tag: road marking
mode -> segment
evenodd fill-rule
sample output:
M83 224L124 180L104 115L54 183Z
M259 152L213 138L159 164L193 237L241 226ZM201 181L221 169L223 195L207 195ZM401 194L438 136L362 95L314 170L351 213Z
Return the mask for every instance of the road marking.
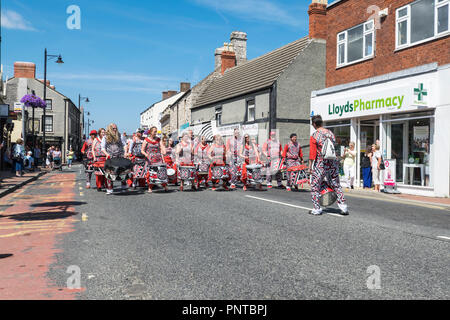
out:
M82 192L80 192L80 196L84 196L84 193Z
M346 193L345 196L358 198L365 199L382 201L394 203L398 203L410 205L415 206L419 206L434 209L444 210L448 208L449 207L443 206L439 206L439 204L434 205L429 203L425 203L414 200L408 201L402 200L404 199L399 200L393 199L381 199L373 197L362 195L350 193Z
M442 236L437 236L437 238L448 240L450 240L450 237Z
M85 222L88 220L88 215L85 213L83 213L82 216L82 221Z

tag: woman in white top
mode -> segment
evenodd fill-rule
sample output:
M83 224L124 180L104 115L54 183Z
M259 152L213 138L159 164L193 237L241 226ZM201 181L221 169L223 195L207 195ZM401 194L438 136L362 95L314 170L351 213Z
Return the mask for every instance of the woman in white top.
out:
M343 165L345 180L347 184L347 187L354 189L355 167L355 160L356 158L355 143L350 141L349 148L345 148L345 151L343 156L344 160L344 164Z
M381 171L380 167L382 156L381 157L380 146L376 144L372 145L372 159L371 157L372 171L373 181L375 188L374 190L380 192L381 178Z

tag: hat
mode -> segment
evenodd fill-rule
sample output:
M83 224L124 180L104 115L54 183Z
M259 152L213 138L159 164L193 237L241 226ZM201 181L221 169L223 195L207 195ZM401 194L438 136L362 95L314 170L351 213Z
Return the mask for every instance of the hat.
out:
M97 135L98 134L96 130L92 130L90 133L90 135Z
M144 133L144 130L142 128L138 128L135 133Z

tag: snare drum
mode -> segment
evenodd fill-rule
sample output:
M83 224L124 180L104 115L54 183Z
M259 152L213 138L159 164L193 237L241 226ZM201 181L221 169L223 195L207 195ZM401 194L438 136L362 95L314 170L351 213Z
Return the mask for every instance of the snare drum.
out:
M300 165L298 166L294 166L288 169L288 172L292 172L292 173L296 174L295 179L295 185L302 185L307 182L309 181L307 173L307 166L305 165Z
M180 166L179 169L179 178L184 181L190 180L191 181L195 180L197 171L195 167L193 166Z
M169 168L168 170L167 168L167 174L169 178L172 178L176 173L176 172L173 168Z
M208 175L209 173L209 167L210 167L209 163L203 162L197 165L197 171L198 175Z
M227 169L226 166L213 166L211 170L213 180L218 180L229 179L229 174Z
M248 179L250 182L257 183L261 183L263 179L262 172L262 165L260 164L252 164L246 166Z
M154 183L166 183L168 182L168 178L167 167L165 164L160 164L158 165L150 165L148 175L149 173L149 180Z

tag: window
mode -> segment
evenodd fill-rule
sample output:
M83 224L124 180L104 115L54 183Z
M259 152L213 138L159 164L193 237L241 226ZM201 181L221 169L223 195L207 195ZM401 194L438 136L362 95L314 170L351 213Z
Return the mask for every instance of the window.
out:
M396 48L399 49L434 39L438 37L449 33L449 12L450 0L417 0L406 6L397 9L396 14Z
M342 32L337 35L337 65L338 67L361 61L365 59L372 58L374 54L375 32L373 19L372 20Z
M255 100L248 100L247 103L247 122L255 121Z
M220 126L222 124L221 120L222 116L222 109L223 108L220 107L216 108L215 114L216 126Z
M46 101L46 110L52 110L52 101L53 100L49 99L44 100Z
M45 127L45 132L53 132L53 116L46 116L44 122L44 115L43 118L43 124Z

